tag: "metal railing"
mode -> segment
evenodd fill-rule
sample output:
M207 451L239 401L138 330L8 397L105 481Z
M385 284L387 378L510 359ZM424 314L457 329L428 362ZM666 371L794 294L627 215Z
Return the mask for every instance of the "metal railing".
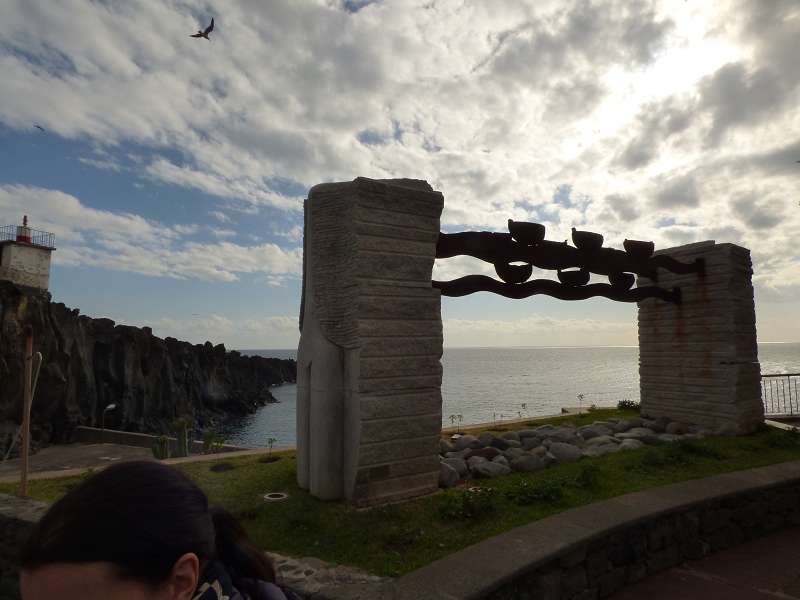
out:
M791 373L789 374L770 374L761 376L762 396L766 416L785 416L800 415L800 373Z
M54 234L38 230L28 228L29 235L29 239L21 240L27 243L53 249L55 248L55 241ZM18 241L18 232L20 228L15 225L0 226L0 241Z

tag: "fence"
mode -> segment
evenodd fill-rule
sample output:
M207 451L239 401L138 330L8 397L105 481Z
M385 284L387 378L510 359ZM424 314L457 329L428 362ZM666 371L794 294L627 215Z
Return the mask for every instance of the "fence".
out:
M800 373L791 373L789 374L774 374L762 375L762 397L766 416L800 416Z
M29 239L23 240L28 243L49 248L55 248L54 244L55 242L53 233L46 232L28 228L29 235ZM18 233L19 227L14 225L7 225L5 226L0 226L0 241L18 241Z

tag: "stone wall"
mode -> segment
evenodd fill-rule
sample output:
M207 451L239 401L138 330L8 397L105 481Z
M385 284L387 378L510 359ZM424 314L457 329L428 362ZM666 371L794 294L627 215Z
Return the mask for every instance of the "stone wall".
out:
M0 577L16 575L19 565L17 553L35 524L47 510L48 504L5 494L0 494Z
M666 288L680 287L683 301L677 305L653 299L640 302L638 318L642 414L652 418L663 417L730 433L748 433L763 422L760 381L760 367L758 362L750 251L739 246L709 241L658 251L682 262L690 262L701 257L705 262L705 274L678 275L659 269L657 282L639 277L639 286L654 284Z
M438 438L441 426L441 377L442 331L439 291L431 287L431 274L435 257L443 198L425 182L416 180L374 180L359 178L352 182L316 185L307 199L301 336L298 357L298 479L300 486L323 498L347 498L359 504L371 504L433 492L438 486Z
M49 286L49 281L51 250L41 247L13 242L0 243L0 280L6 280L16 284L46 290Z
M771 489L754 491L692 507L687 510L632 525L615 533L587 542L519 579L501 588L489 597L493 600L507 600L530 597L545 600L571 600L605 598L627 585L688 560L697 560L709 554L788 527L800 525L800 481Z

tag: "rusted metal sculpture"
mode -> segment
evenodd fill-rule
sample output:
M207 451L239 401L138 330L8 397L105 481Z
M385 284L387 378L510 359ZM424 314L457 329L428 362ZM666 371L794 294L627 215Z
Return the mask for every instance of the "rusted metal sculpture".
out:
M483 290L516 299L542 294L565 300L577 300L600 296L622 302L638 302L647 298L657 298L674 303L680 303L680 289L669 290L655 286L633 288L636 274L657 281L659 268L678 274L695 273L704 275L704 264L701 258L689 263L682 263L668 256L654 256L654 242L631 240L624 240L625 251L603 247L603 236L593 232L572 229L573 247L566 241L561 243L545 240L545 227L540 224L508 220L509 233L480 232L440 233L437 246L437 258L447 258L459 255L468 255L493 264L501 281L482 275L472 275L445 282L434 281L433 285L445 296L462 296ZM529 280L533 273L533 267L557 271L559 282L545 279ZM591 273L607 276L610 282L589 284Z

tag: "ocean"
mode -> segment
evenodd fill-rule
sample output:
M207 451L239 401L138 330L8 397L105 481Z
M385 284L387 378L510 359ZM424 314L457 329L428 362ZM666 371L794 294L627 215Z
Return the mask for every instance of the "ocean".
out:
M461 425L523 417L556 414L564 407L586 406L611 407L621 399L639 400L638 347L516 347L512 348L445 348L443 356L443 425L448 426L461 415ZM223 425L221 432L229 443L247 446L264 446L268 437L277 438L276 445L295 445L296 384L274 387L271 391L279 402L260 408L256 413L230 420ZM786 344L758 344L762 374L800 372L800 343ZM242 350L244 354L296 359L296 349L286 350Z

